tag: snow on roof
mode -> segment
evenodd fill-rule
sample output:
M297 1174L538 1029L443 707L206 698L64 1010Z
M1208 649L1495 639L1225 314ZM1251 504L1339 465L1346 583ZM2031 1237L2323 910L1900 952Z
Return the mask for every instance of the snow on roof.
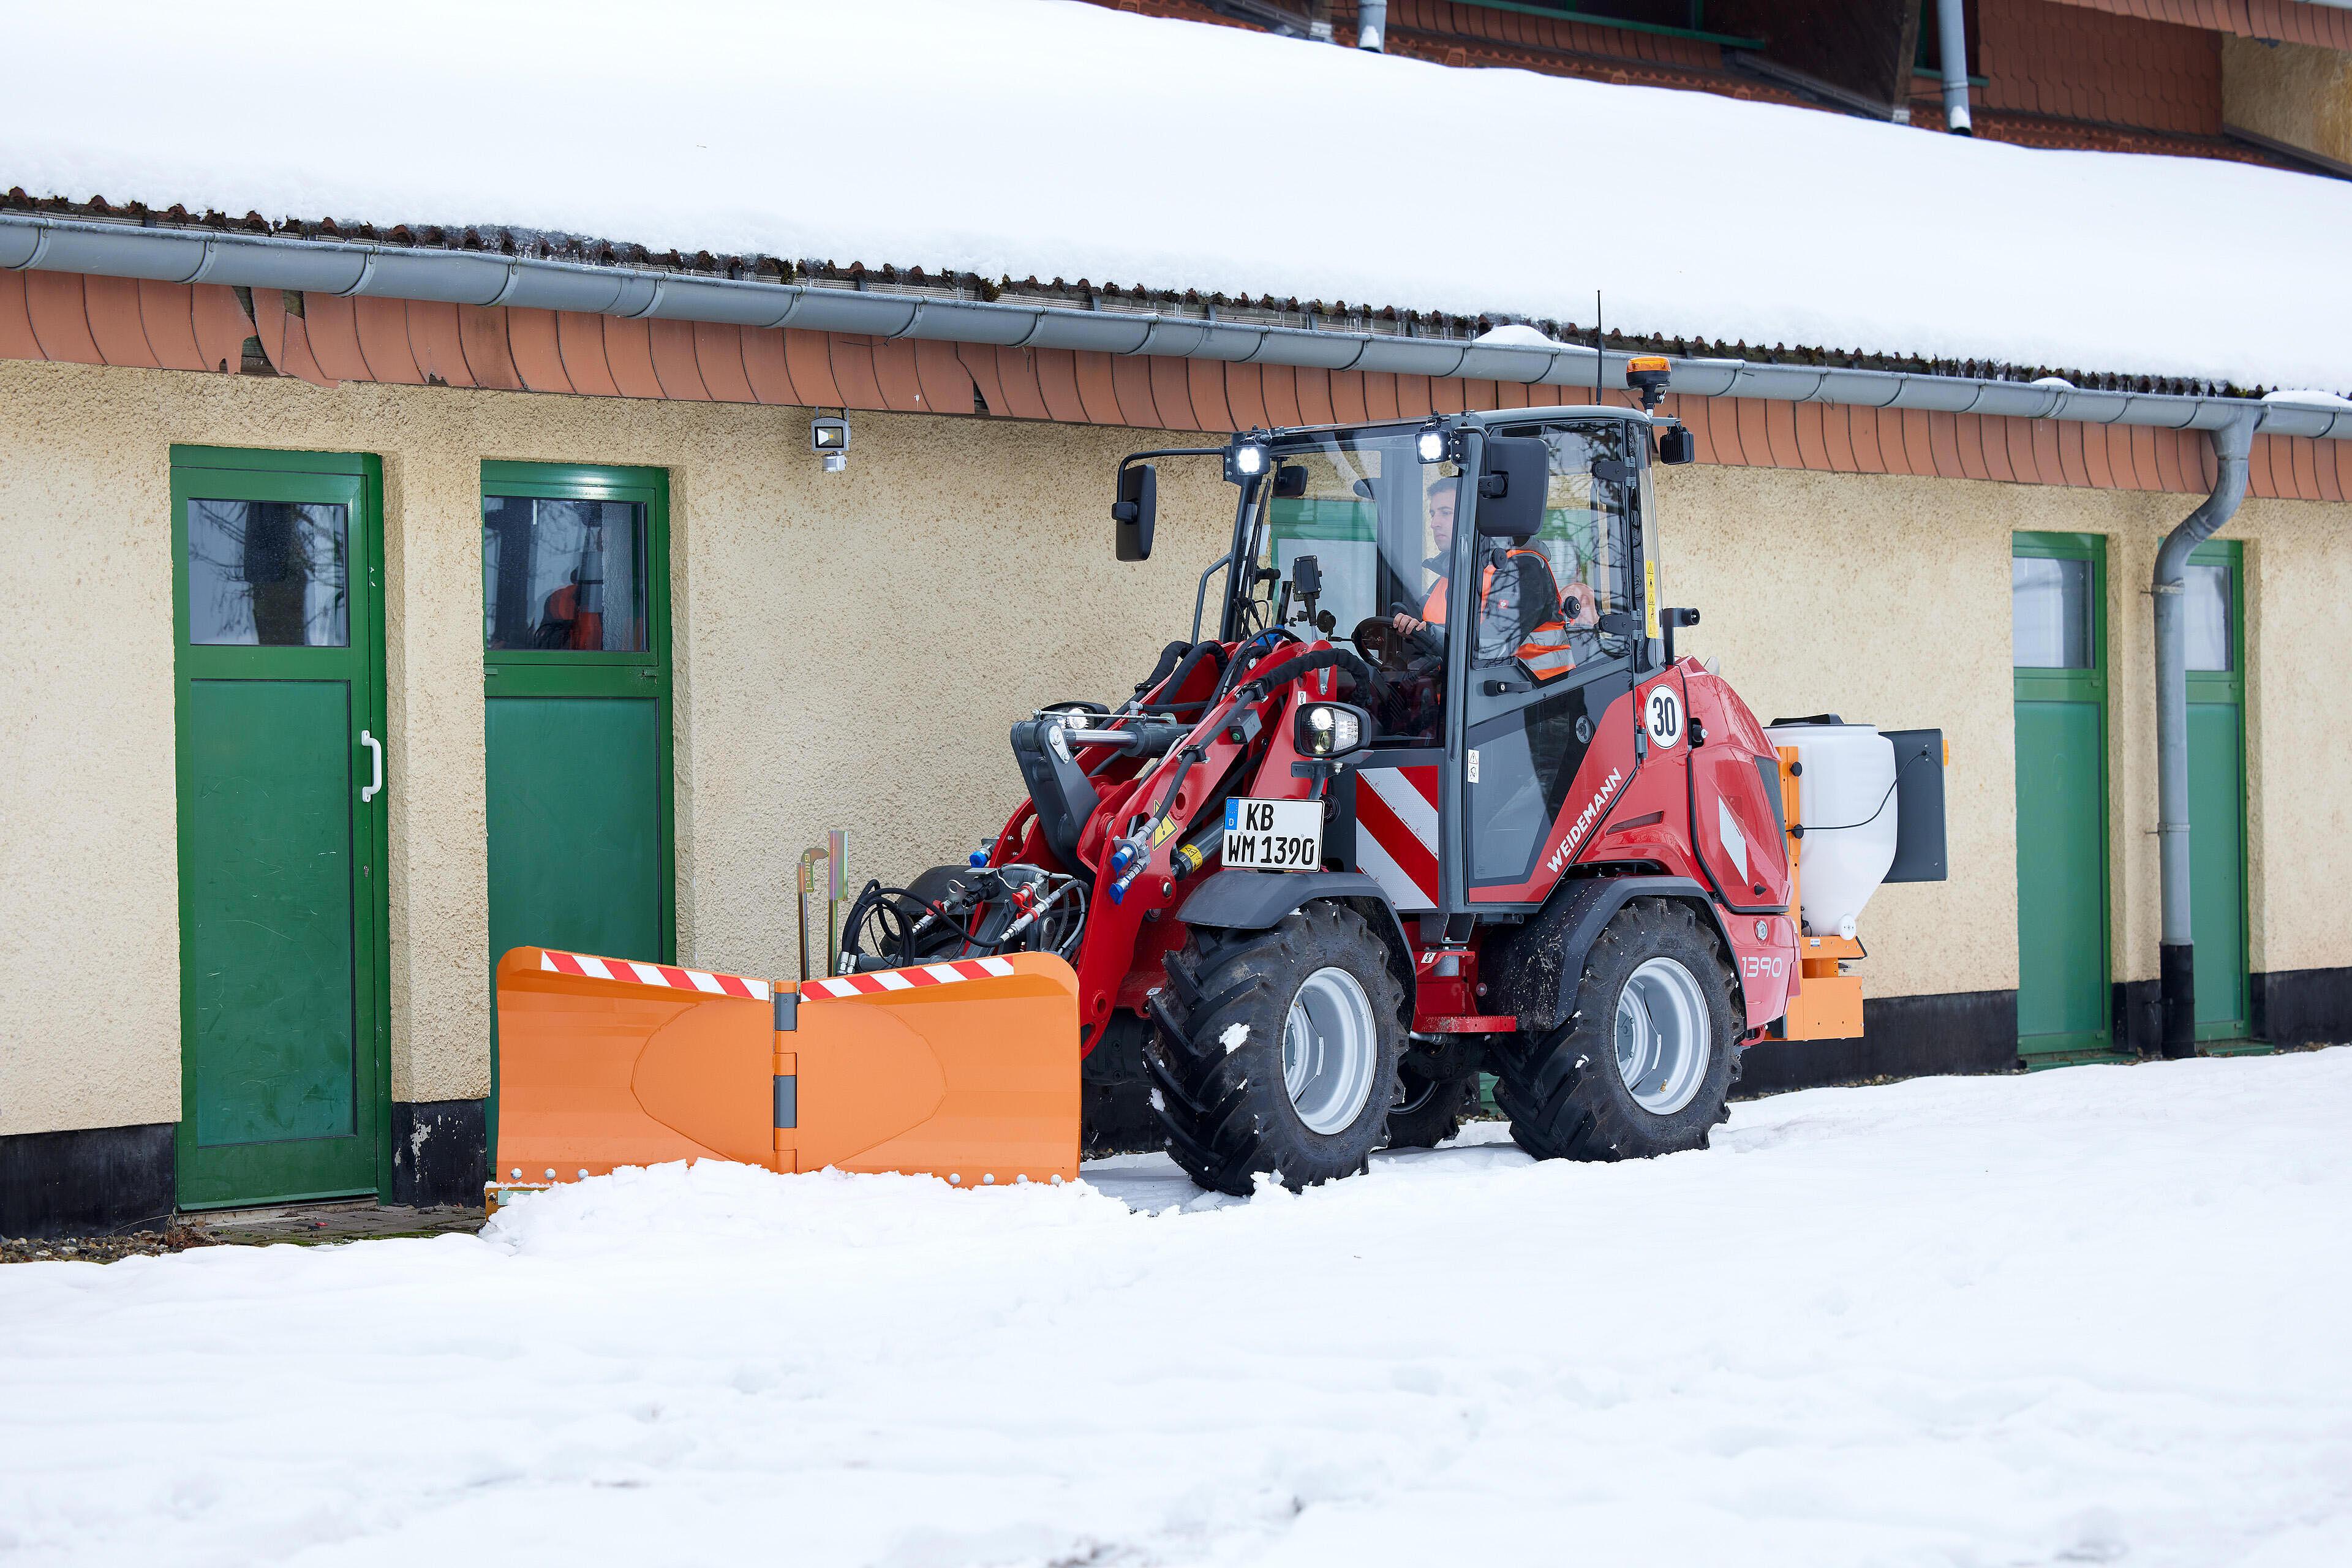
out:
M2352 184L2226 162L2027 149L1796 109L1515 71L1451 68L1249 32L1153 20L1070 0L686 0L656 8L623 0L414 0L396 7L322 7L284 0L128 0L116 5L18 7L10 17L12 80L0 100L0 184L46 196L374 224L512 226L719 255L793 258L1586 322L1598 289L1608 325L1629 332L2291 386L2352 388Z

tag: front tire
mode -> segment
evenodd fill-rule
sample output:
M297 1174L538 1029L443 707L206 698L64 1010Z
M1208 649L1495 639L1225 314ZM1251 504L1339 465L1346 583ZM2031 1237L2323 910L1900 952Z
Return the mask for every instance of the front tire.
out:
M1359 913L1338 904L1316 903L1293 912L1269 931L1194 931L1185 947L1166 959L1167 984L1152 999L1154 1098L1172 1158L1203 1188L1246 1196L1258 1174L1269 1172L1295 1190L1360 1171L1382 1136L1394 1099L1403 1032L1402 989L1388 962L1387 949Z
M1495 1050L1497 1105L1510 1118L1513 1140L1536 1157L1604 1160L1640 1158L1706 1147L1712 1128L1727 1119L1739 1017L1728 967L1715 934L1681 901L1636 899L1614 915L1587 955L1573 1019L1544 1037L1512 1037Z

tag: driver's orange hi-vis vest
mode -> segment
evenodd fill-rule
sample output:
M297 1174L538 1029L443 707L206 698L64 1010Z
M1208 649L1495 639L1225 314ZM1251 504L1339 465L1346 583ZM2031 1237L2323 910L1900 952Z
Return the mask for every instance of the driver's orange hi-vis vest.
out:
M1575 661L1569 646L1569 629L1555 603L1550 616L1531 631L1515 652L1515 657L1540 682L1572 670ZM1450 581L1440 577L1424 601L1420 618L1429 625L1442 626L1446 624ZM1510 557L1529 556L1541 565L1546 581L1550 579L1549 563L1540 552L1530 549L1515 549L1507 552ZM1479 591L1482 605L1491 592L1496 568L1491 561L1483 569Z

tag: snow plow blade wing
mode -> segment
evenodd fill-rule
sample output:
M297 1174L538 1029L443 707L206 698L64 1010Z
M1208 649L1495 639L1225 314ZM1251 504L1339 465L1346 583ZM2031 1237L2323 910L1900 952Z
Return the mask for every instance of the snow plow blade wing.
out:
M505 954L496 975L500 1075L497 1146L488 1198L623 1167L711 1157L790 1172L823 1169L937 1174L968 1185L1076 1177L1079 1139L1078 1033L1076 973L1051 955L1020 954L810 982L804 986L530 947Z

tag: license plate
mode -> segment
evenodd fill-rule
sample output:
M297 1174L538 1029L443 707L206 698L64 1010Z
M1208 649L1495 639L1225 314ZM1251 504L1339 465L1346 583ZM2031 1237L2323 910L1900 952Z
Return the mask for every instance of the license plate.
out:
M1319 801L1268 801L1235 797L1227 800L1223 850L1223 865L1228 868L1275 870L1319 870L1324 808Z

